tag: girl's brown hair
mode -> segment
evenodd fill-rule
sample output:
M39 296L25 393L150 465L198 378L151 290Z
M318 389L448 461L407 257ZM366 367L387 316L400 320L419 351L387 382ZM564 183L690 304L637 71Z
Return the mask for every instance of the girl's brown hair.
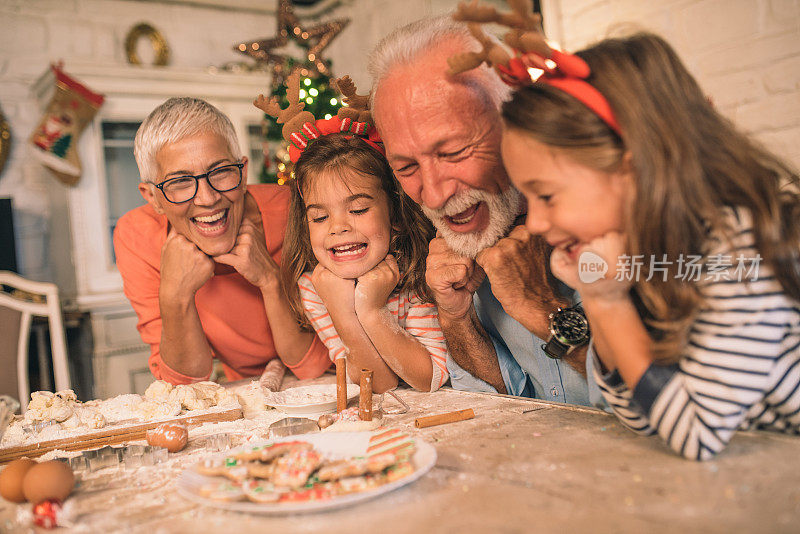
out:
M425 279L425 267L429 242L435 235L433 227L416 203L407 196L396 179L385 157L358 137L332 134L320 138L311 143L298 160L294 169L295 178L290 184L292 192L287 229L283 247L281 272L283 284L295 318L306 330L311 328L301 304L297 282L303 273L314 269L318 263L311 248L305 204L303 195L309 191L314 177L324 172L340 172L349 170L378 179L388 201L392 234L388 251L396 257L400 273L397 289L412 291L425 301L432 301Z
M757 249L789 297L800 300L800 191L797 173L740 132L713 107L667 42L654 34L642 33L626 38L605 40L576 54L589 63L592 73L588 81L606 97L622 129L621 138L590 110L569 95L542 83L518 91L502 108L507 126L518 129L589 167L608 172L622 169L629 153L636 184L625 212L629 255L666 256L673 262L666 281L657 276L645 284L643 275L634 287L647 309L650 325L660 331L654 347L657 358L674 361L683 347L689 327L702 301L698 286L677 279L675 261L681 255L703 255L709 225L729 232L723 219L725 206L743 206L751 212Z

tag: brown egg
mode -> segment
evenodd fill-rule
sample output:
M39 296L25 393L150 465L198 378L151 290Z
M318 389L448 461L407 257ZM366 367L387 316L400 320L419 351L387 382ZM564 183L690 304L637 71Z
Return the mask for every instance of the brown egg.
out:
M35 504L46 500L55 499L62 501L68 497L74 487L75 479L71 468L66 463L56 460L39 463L28 470L23 481L23 492L27 500Z
M21 503L26 501L23 491L23 482L25 475L29 469L37 464L35 460L27 458L21 458L8 463L0 473L0 495L6 500L12 502Z
M188 428L183 423L164 423L153 429L147 431L146 437L149 445L167 448L169 452L177 452L185 448L188 442Z

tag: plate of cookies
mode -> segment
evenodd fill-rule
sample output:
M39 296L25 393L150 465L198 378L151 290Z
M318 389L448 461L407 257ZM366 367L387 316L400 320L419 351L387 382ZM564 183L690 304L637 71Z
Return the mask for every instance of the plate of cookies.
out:
M261 514L285 514L323 511L348 506L377 497L414 482L430 470L436 462L436 452L433 446L398 429L383 428L370 432L338 432L298 435L247 445L208 457L182 472L178 481L178 491L185 497L200 504L228 510Z

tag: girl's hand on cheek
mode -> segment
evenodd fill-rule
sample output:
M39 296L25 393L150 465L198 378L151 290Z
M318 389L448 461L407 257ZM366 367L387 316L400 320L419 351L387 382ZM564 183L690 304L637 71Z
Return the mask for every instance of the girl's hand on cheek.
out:
M627 254L625 236L617 232L610 232L596 239L581 248L577 263L577 267L574 271L578 286L573 286L580 294L583 300L616 300L627 297L633 282L630 278L630 272L618 273L619 266L625 266L622 257Z
M552 251L550 259L551 272L554 276L573 289L577 289L579 283L577 269L577 263L571 259L564 249L557 248Z
M318 294L330 312L332 310L355 314L354 300L355 280L340 278L319 263L311 275L312 282Z
M359 277L355 292L355 310L358 315L383 308L392 292L395 288L400 278L398 265L393 255L389 254L385 259L368 272Z

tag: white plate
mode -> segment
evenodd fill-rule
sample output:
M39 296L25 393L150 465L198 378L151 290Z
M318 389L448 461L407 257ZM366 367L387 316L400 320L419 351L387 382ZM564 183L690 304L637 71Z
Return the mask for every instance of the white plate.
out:
M329 413L333 413L336 409L336 384L331 384L302 386L278 392L265 392L265 404L292 415L311 416L317 416ZM347 384L347 395L348 401L358 396L360 392L358 384Z
M416 450L411 459L414 469L413 473L396 481L362 492L333 497L327 500L279 503L257 503L246 501L228 502L218 501L204 497L199 493L202 486L219 478L204 476L189 468L183 471L178 479L177 486L178 492L186 498L200 504L232 511L274 515L317 512L350 506L385 494L416 481L431 469L436 463L437 455L435 447L415 437ZM359 456L366 450L372 432L331 432L291 436L273 440L266 443L303 440L313 444L318 451L336 456ZM214 455L213 457L225 458L240 450L253 447L256 443Z

